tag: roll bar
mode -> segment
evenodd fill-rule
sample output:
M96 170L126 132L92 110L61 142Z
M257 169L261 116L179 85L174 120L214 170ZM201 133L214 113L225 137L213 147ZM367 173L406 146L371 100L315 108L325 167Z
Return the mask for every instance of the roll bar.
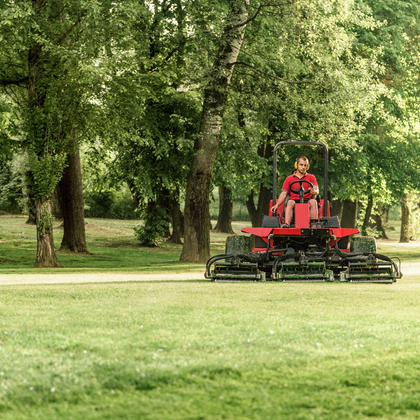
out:
M273 205L277 199L277 151L278 147L285 145L318 145L324 147L324 187L323 191L324 205L324 217L327 217L327 204L328 196L327 198L328 180L328 150L325 144L320 142L310 141L281 141L275 145L273 153Z

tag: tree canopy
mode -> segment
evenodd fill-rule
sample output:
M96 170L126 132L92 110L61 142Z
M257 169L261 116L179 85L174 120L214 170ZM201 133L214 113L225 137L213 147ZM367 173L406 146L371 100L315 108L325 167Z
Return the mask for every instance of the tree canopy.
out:
M357 200L378 205L397 203L403 196L419 187L419 3L413 0L308 0L260 2L256 0L151 0L145 1L20 0L2 2L0 10L0 160L10 159L16 151L25 151L29 157L33 195L37 199L40 211L47 205L46 216L38 215L39 232L50 225L48 204L68 162L68 156L82 143L89 171L111 184L127 183L148 230L138 235L150 239L150 245L169 231L169 224L182 231L181 211L186 214L183 260L204 260L209 254L207 229L209 195L214 186L220 186L252 204L256 194L263 200L257 205L267 207L265 190L271 188L271 149L278 140L313 140L325 142L330 150L330 193L338 200ZM280 155L279 176L287 175L295 158L294 152L285 151ZM313 169L317 170L319 155L311 155ZM48 265L55 258L52 246Z

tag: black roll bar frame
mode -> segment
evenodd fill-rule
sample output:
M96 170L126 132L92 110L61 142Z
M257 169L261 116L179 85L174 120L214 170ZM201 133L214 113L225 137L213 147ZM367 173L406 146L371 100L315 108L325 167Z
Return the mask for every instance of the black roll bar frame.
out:
M276 202L277 198L277 151L278 147L285 145L318 145L324 147L324 187L323 191L324 205L324 217L327 217L328 189L328 150L325 144L321 142L309 141L281 141L275 145L273 153L273 206Z

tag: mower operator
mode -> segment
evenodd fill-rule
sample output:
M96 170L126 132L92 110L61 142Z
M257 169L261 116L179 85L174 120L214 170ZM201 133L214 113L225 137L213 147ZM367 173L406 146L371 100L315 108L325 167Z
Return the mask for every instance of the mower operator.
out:
M310 213L310 220L311 228L315 228L318 218L318 204L314 197L319 194L318 184L314 175L307 173L309 166L309 162L308 158L304 156L301 156L296 159L295 166L296 171L285 179L281 192L275 205L271 209L272 213L275 213L277 209L285 200L288 194L290 194L290 198L287 204L285 212L285 223L280 227L288 228L290 226L293 215L293 211L295 207L295 203L300 199L299 194L290 190L290 184L298 180L311 182L314 187L309 189L310 184L306 183L296 183L291 187L295 190L299 190L300 186L309 191L304 194L304 202L309 203Z

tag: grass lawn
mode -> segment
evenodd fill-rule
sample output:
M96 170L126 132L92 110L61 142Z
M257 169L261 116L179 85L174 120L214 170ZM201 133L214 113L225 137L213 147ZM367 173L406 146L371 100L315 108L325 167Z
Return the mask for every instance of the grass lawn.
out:
M64 269L32 269L36 250L35 229L24 224L25 218L0 216L0 419L233 419L420 419L420 315L420 278L420 243L399 244L393 239L379 243L379 252L402 258L404 277L393 285L353 284L212 283L203 278L204 266L178 263L181 247L167 244L156 250L139 249L134 240L132 228L136 222L87 219L87 233L90 256L58 255ZM225 235L213 235L213 253L222 251ZM4 284L5 279L24 274L27 280L21 284ZM47 283L62 274L75 277L75 282ZM89 282L88 278L102 276L106 281ZM148 272L159 275L153 279L144 278ZM56 240L59 245L61 231L56 229ZM185 272L185 278L174 275Z

